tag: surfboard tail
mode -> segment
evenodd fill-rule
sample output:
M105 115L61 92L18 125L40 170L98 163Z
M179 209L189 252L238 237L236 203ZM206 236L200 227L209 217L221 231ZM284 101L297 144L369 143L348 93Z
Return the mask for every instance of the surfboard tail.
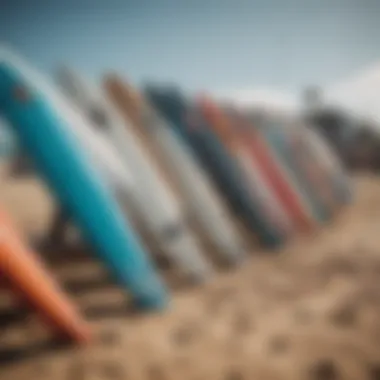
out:
M79 343L85 343L89 341L91 336L89 329L87 325L78 314L73 306L59 288L58 284L50 277L41 260L31 251L24 244L7 214L0 208L0 265L1 271L17 292L23 298L39 312L45 320L49 322L60 334L68 337Z

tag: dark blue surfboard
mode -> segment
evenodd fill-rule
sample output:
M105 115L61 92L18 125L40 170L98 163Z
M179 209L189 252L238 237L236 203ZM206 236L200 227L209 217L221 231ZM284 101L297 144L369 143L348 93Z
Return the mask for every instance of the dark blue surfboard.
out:
M264 208L259 204L249 192L243 175L237 163L226 151L223 145L211 129L207 127L206 122L203 118L201 112L192 105L187 103L180 93L168 92L150 87L145 90L146 97L159 112L170 121L169 126L189 145L218 187L237 214L241 216L249 226L257 235L264 245L271 247L280 245L285 239L283 233L275 229L266 216Z

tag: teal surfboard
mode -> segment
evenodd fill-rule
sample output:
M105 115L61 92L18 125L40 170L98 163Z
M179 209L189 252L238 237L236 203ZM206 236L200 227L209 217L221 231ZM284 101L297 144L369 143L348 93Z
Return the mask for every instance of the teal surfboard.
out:
M139 241L126 221L107 187L97 171L91 165L89 160L57 112L39 90L33 87L21 70L11 62L3 61L0 65L0 110L20 139L42 175L60 202L70 213L85 237L93 244L100 259L104 262L120 284L130 292L134 300L139 306L149 308L163 308L167 301L167 292L156 273Z

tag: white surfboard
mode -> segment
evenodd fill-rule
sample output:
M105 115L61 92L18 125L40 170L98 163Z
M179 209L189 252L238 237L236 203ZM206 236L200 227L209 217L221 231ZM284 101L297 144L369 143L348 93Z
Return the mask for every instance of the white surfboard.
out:
M294 227L293 223L264 177L258 163L253 159L249 155L244 149L236 149L236 157L242 169L248 184L252 192L262 205L265 205L265 209L270 219L275 225L275 227L279 229L289 237L294 231Z
M37 88L48 98L50 102L60 113L60 117L64 119L72 134L81 144L84 148L84 152L91 160L94 164L94 170L99 170L106 182L118 196L125 206L130 205L130 199L131 193L135 192L134 187L135 185L130 172L120 159L110 143L105 140L101 134L92 128L88 120L70 104L44 76L29 66L25 64L23 60L14 53L7 49L7 58L13 62L17 63L17 67L27 76L30 83Z
M139 110L141 117L141 123L134 128L141 128L144 135L156 149L157 155L162 163L166 172L171 175L194 218L195 222L201 227L209 240L217 250L219 255L228 263L233 264L239 262L246 256L243 242L237 231L230 221L230 216L221 198L208 176L195 159L191 151L173 134L163 118L138 93L139 98L135 105ZM118 80L115 84L127 95L128 87ZM107 88L110 98L112 98L111 88Z
M353 191L351 182L348 175L338 157L334 152L328 141L321 136L315 129L306 125L302 128L306 138L313 142L309 146L315 153L320 161L331 177L336 186L339 190L340 196L340 201L344 203L350 201Z
M122 159L124 166L130 169L136 187L133 193L133 202L137 207L143 219L163 251L177 266L181 272L196 281L204 281L209 277L212 271L211 265L203 255L197 240L185 222L178 202L169 188L161 178L155 164L144 151L139 140L134 134L131 127L124 122L110 102L106 98L99 88L85 80L73 70L67 67L60 70L58 78L60 84L70 98L92 123L98 126L98 132L103 138L115 146L118 154Z

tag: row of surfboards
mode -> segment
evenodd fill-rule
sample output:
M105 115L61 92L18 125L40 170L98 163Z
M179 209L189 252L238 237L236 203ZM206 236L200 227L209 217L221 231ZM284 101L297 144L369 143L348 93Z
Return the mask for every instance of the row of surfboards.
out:
M262 125L254 124L251 117L227 105L218 104L207 94L191 99L175 88L151 85L140 92L114 74L106 76L101 87L86 81L72 69L64 67L57 76L60 92L20 58L7 51L0 61L0 111L10 125L36 169L62 207L115 279L128 293L139 307L149 309L164 309L167 305L170 293L156 269L145 238L167 257L181 275L198 284L211 278L215 268L202 243L202 238L211 245L223 263L233 265L242 264L249 254L248 246L234 221L236 216L263 246L272 249L280 247L296 233L310 231L332 218L339 208L351 201L351 189L349 180L339 162L324 141L312 130L295 121L273 120ZM86 325L37 259L11 229L8 218L1 218L0 264L6 276L61 332L77 341L88 341L91 335Z

